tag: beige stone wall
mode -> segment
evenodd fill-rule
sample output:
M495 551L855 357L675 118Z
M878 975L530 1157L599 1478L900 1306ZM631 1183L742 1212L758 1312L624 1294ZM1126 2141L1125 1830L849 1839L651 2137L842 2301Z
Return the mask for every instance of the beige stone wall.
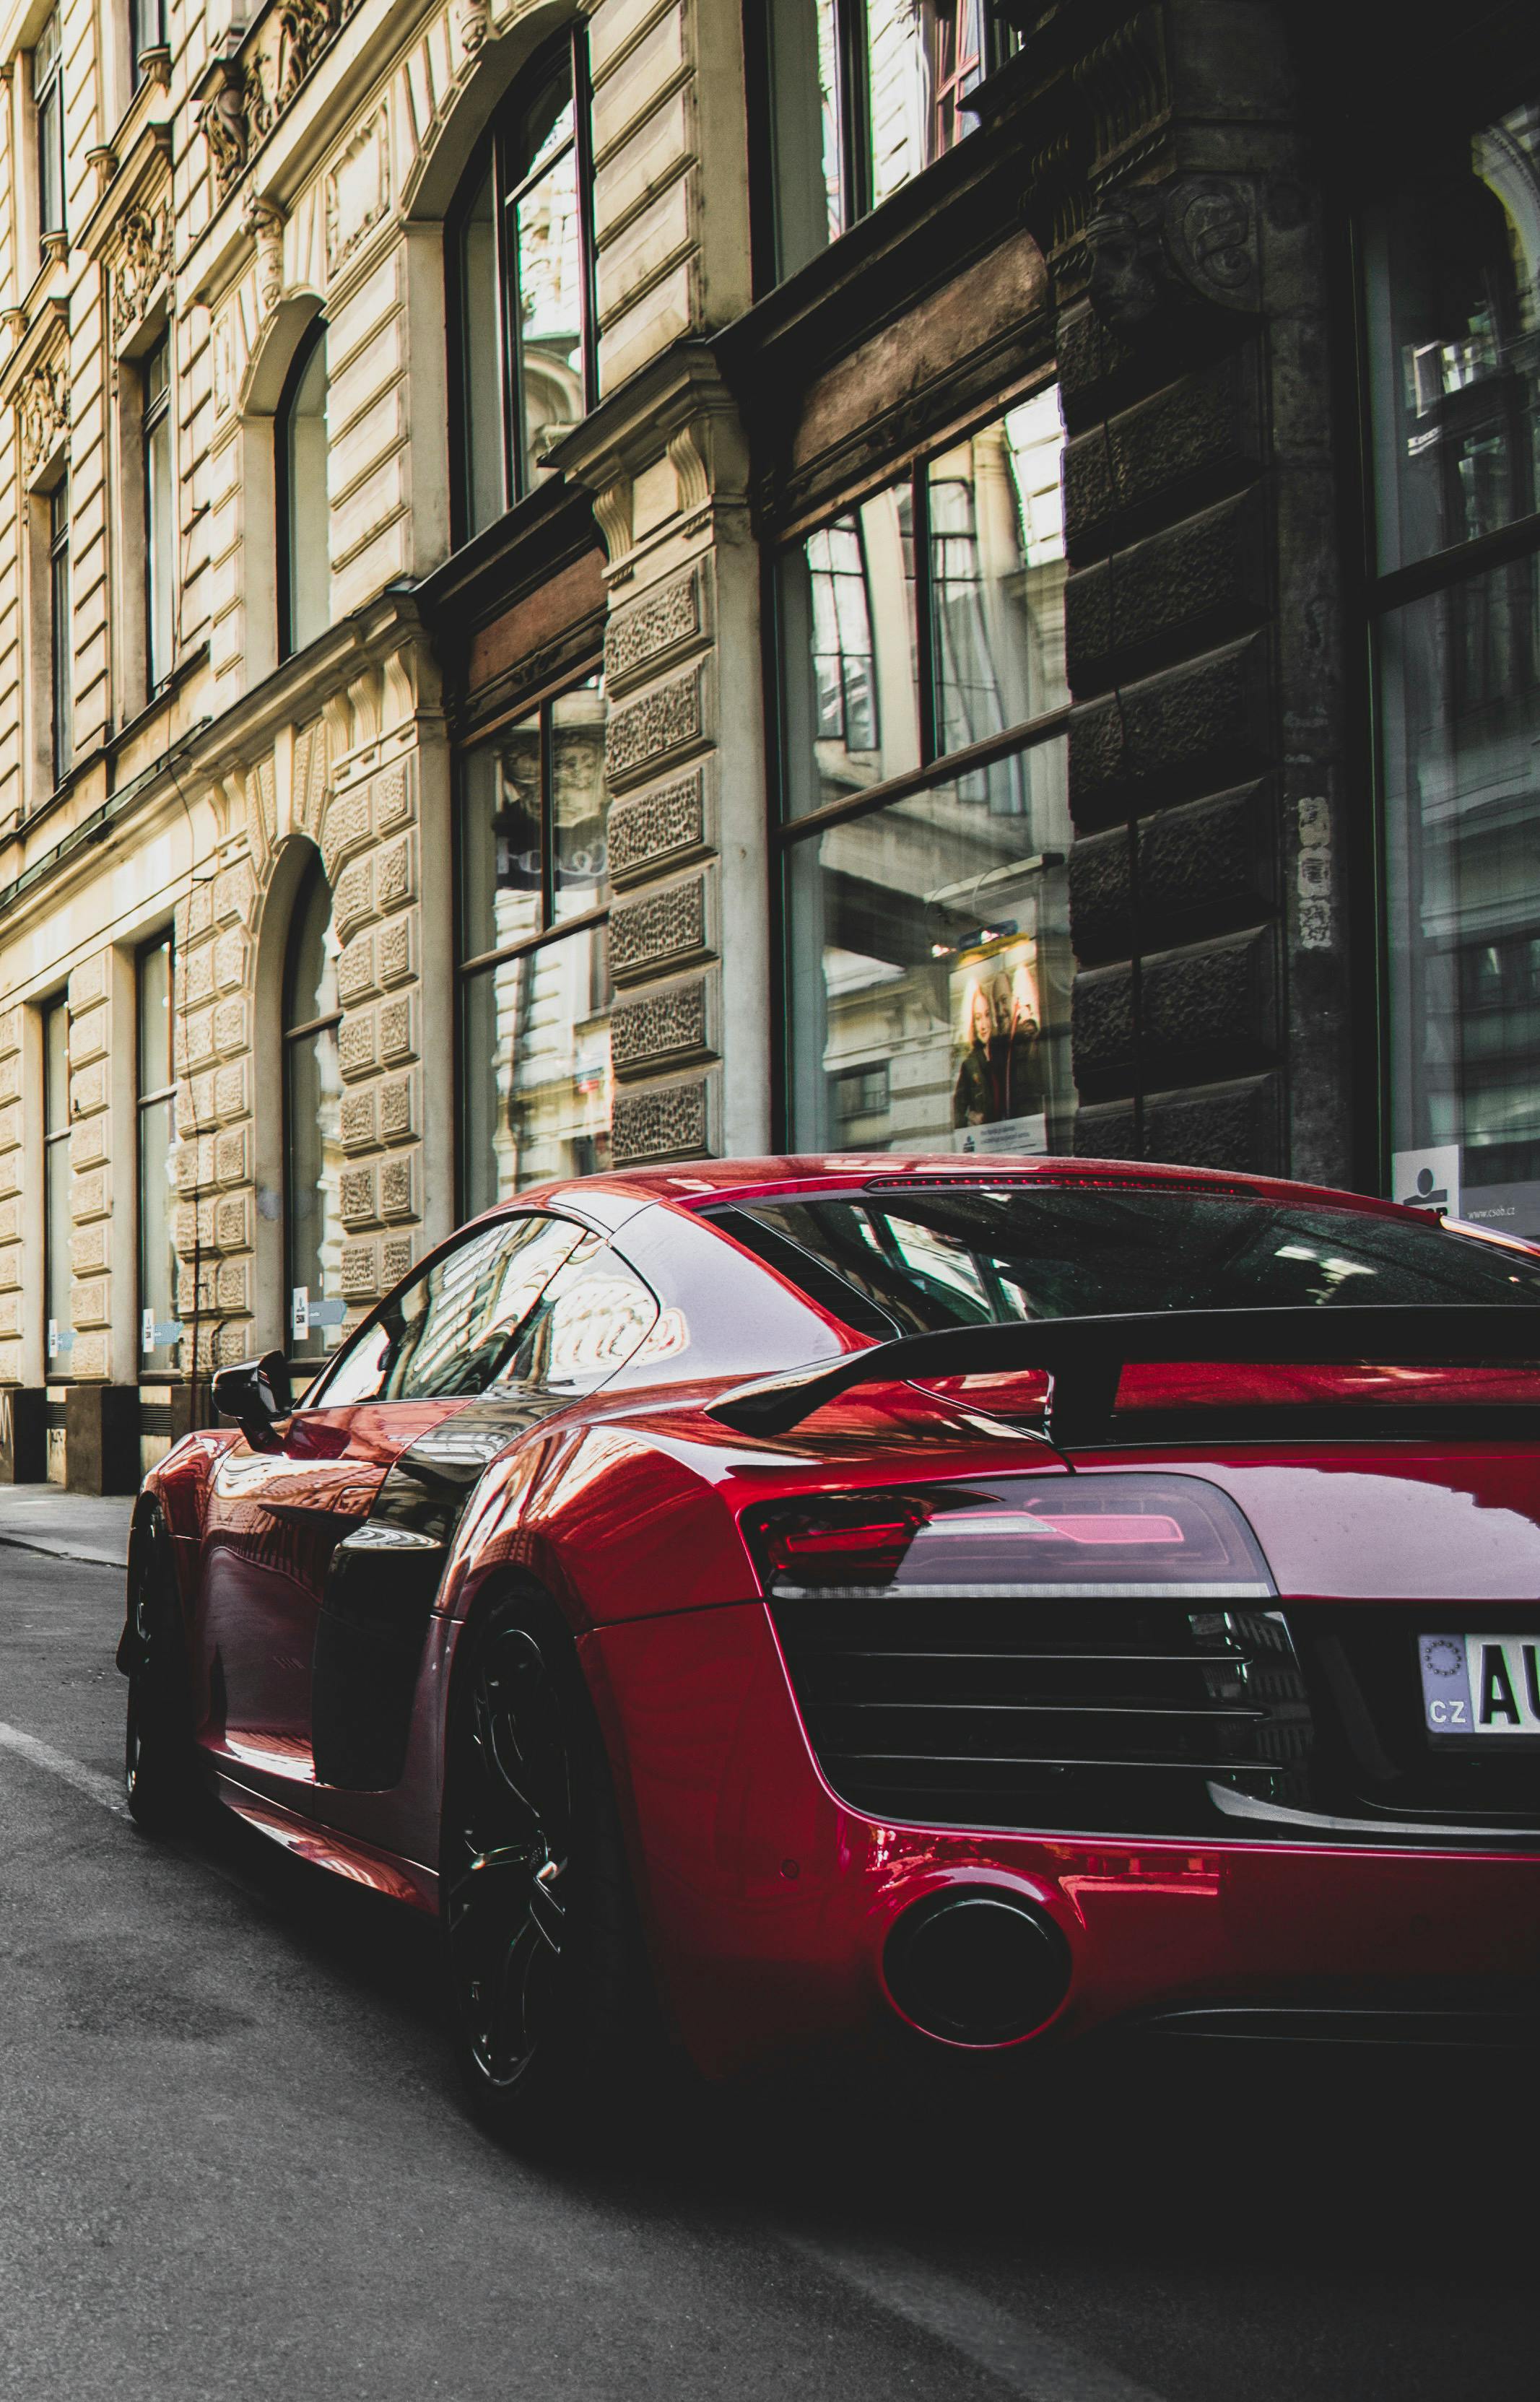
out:
M34 216L29 57L39 9L0 0L0 1382L43 1382L40 1006L66 991L71 1017L73 1374L137 1380L133 957L139 943L175 923L178 1310L197 1331L199 1370L284 1339L279 992L287 916L308 845L319 848L335 890L342 1001L344 1293L360 1309L453 1222L453 1001L448 757L434 660L403 589L448 553L447 396L440 222L464 162L509 77L565 18L554 0L361 0L312 54L298 54L276 6L176 7L169 73L131 93L121 9L63 0L70 240L42 256ZM763 1140L765 1114L763 747L757 697L757 569L747 520L743 452L725 394L681 352L747 306L749 246L737 0L597 0L590 14L602 394L595 441L574 435L568 472L590 486L610 549L617 1155L642 1159ZM276 659L272 422L290 362L317 310L328 322L330 632L294 663ZM172 342L179 573L173 682L146 694L136 469L139 360L164 329ZM67 468L72 500L74 777L56 796L47 761L46 494ZM746 999L726 1043L720 960L729 949Z

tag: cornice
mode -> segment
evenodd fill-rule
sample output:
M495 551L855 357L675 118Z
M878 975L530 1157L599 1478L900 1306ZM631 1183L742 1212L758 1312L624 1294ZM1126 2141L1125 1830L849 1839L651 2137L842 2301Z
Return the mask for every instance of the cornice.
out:
M173 130L169 117L150 117L141 126L125 154L111 154L116 161L104 190L74 237L76 246L95 260L110 243L117 223L158 173L169 179L173 153Z

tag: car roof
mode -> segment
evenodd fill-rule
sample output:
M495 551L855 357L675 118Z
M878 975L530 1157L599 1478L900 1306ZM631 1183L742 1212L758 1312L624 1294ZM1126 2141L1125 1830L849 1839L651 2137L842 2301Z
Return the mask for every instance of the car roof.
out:
M646 1206L661 1203L692 1209L757 1197L805 1195L852 1189L892 1191L905 1186L996 1186L1006 1180L1121 1190L1196 1190L1287 1206L1325 1205L1426 1223L1431 1213L1340 1189L1287 1180L1157 1163L1036 1155L849 1153L778 1154L612 1170L583 1178L555 1180L526 1190L493 1212L566 1205L614 1228Z

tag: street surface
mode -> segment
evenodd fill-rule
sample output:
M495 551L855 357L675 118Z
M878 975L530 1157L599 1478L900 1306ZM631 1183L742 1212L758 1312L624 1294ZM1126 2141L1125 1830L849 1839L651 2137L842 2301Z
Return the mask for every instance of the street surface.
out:
M519 2397L519 2401L988 2402L1504 2402L1537 2393L1534 2063L1464 2053L1269 2055L1232 2046L1186 2046L1053 2065L1035 2097L999 2101L853 2094L846 2079L660 2108L620 2160L532 2166L500 2155L463 2118L437 2016L433 1928L299 1866L234 1826L177 1852L144 1840L115 1808L124 1691L112 1664L123 1579L108 1567L0 1547L0 1953L7 2046L0 2091L0 2394L94 2402Z

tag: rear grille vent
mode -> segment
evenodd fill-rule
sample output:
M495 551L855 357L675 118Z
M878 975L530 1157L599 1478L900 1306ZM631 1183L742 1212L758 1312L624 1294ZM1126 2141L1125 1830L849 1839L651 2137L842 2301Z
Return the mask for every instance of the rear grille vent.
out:
M994 1829L1193 1836L1235 1829L1210 1797L1210 1783L1284 1808L1308 1806L1313 1725L1305 1684L1283 1618L1264 1609L1199 1608L1176 1600L1036 1602L980 1596L939 1602L898 1597L777 1600L772 1610L795 1691L824 1776L838 1794L869 1815L901 1821Z

